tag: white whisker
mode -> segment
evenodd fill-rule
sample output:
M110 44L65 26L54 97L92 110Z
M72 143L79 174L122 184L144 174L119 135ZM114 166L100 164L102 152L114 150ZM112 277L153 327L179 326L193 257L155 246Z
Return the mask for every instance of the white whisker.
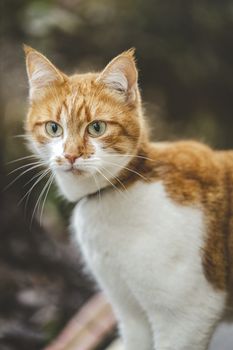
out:
M46 192L45 195L41 208L40 219L40 226L42 222L42 219L44 208L49 192L50 189L54 179L55 175L52 175L50 178L50 182L49 184Z
M19 206L27 196L27 200L26 204L27 203L31 193L33 189L50 171L50 169L48 169L43 171L42 172L42 173L36 181L26 193L21 199L18 203ZM32 180L31 178L30 183Z
M42 172L43 174L45 170L44 169L42 170L38 173L34 175L31 179L26 182L23 187L25 187L30 183L36 178L42 174Z
M40 177L33 186L34 187L30 189L27 193L28 193L27 196L25 203L24 209L25 211L25 213L28 205L28 203L29 199L32 192L33 188L49 174L50 170L51 169L46 169L48 170L44 170L38 173L40 174L36 177L40 176ZM35 177L36 176L32 177L35 178ZM23 200L24 199L20 200L23 201Z
M99 203L103 204L102 203L101 192L100 186L94 173L91 173L91 175L94 179L96 186L98 190L99 199ZM98 171L97 167L96 167L92 165L91 166L87 165L87 167L88 167L97 171Z
M34 155L30 155L28 156L22 157L8 162L6 163L7 165L10 164L21 161L26 159L33 158L37 159L39 158Z
M92 175L93 177L98 190L99 201L99 205L100 203L102 206L102 201L101 194L100 185L99 185L96 177L94 173Z
M41 198L42 200L43 195L45 192L47 188L50 184L51 176L53 175L51 175L45 185L38 198L35 205L33 212L32 211L31 223L30 225L32 226L33 219L35 215L37 209L39 205Z
M143 175L132 169L125 166L119 165L119 164L107 161L104 161L107 163L118 167L122 169L125 169L133 173L134 173L140 177L145 181L147 181L147 178L143 176Z
M43 163L40 161L36 161L38 162L34 162L26 164L25 164L13 170L7 174L8 176L18 171L19 170L23 169L30 166L40 164L40 165L44 165L47 163Z
M20 174L12 181L2 190L5 191L10 187L20 178L25 174L32 170L37 168L43 165L39 164L36 164L38 165L35 165L28 169L24 171Z
M98 173L102 176L110 183L113 188L115 188L116 192L117 190L119 194L120 193L125 199L125 197L124 193L111 182L100 170L101 169L96 169Z
M104 157L127 157L138 158L147 160L152 161L154 161L154 159L143 156L131 154L115 154L109 153L101 156Z
M128 193L128 190L127 189L120 179L109 171L109 170L104 167L101 167L110 174L112 178L116 180L127 193Z
M16 138L28 138L28 135L22 134L18 134L20 135L14 135L11 137Z

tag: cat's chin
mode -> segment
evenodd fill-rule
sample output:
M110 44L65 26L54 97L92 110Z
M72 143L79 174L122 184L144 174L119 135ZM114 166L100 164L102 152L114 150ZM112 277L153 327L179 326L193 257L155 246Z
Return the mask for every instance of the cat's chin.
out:
M88 173L90 177L90 173L89 173L86 171L85 170L72 168L72 169L65 170L66 173L69 173L75 176L88 176Z
M74 176L82 176L87 177L91 176L90 172L85 169L76 168L70 167L72 168L64 168L66 169L61 168L57 168L56 171L56 172L60 173L61 177L63 175L61 174L66 174L71 175L72 178L72 174Z
M92 194L98 191L98 188L94 178L93 178L92 174L85 171L80 172L80 170L76 171L76 168L75 171L71 170L70 171L58 170L54 171L54 173L57 185L60 192L67 200L72 202L76 202L85 196Z

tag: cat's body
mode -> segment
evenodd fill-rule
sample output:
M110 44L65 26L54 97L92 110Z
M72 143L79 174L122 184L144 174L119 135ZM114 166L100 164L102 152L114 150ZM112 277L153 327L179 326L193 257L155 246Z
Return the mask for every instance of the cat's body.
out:
M40 54L27 48L28 71L31 87L32 106L29 113L27 129L33 138L32 145L44 160L49 161L61 192L69 199L77 202L72 219L74 238L78 243L88 266L111 301L118 319L126 350L202 350L206 349L215 326L230 306L231 287L233 275L233 152L215 152L203 145L195 142L157 143L152 144L148 140L141 112L140 98L136 83L137 77L132 53L125 53L112 61L101 74L65 77ZM54 131L47 120L53 120L63 126L63 132L50 139L41 126L47 125L50 136ZM84 124L93 126L93 120L100 136L92 138L87 133L80 134ZM92 176L84 174L85 163ZM46 86L46 76L49 82Z
M229 189L225 180L225 171L217 174L218 162L222 157L201 145L183 142L168 145L161 149L161 145L150 145L150 156L154 155L154 161L146 160L149 169L154 174L141 172L145 177L149 174L149 181L137 180L121 193L111 189L102 191L100 198L97 192L94 196L86 197L77 204L73 217L73 227L86 261L100 284L108 295L120 320L123 318L122 331L128 342L125 349L134 349L149 350L153 348L152 338L158 349L205 349L216 321L222 317L227 294L224 290L217 289L206 280L219 273L222 277L212 283L227 283L228 263L225 259L227 254L221 243L225 244L225 226L220 234L219 253L215 242L215 253L219 256L217 271L209 271L217 260L212 261L213 257L206 241L212 240L215 233L210 219L205 211L206 196L212 191L217 198L211 198L219 208L214 213L213 221L230 220L225 207L226 194ZM169 178L176 178L177 186L173 189L174 193L169 188ZM209 265L204 264L210 258ZM173 157L166 159L166 154ZM204 168L200 169L202 160ZM228 237L233 234L232 228ZM185 166L179 167L185 161ZM219 269L224 265L224 271ZM208 159L204 153L208 152ZM224 168L219 165L219 170Z

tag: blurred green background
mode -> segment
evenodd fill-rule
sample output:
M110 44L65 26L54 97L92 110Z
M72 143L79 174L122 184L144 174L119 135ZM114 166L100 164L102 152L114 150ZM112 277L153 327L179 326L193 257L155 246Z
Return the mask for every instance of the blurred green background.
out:
M233 2L229 0L166 0L60 0L54 1L30 0L1 0L1 74L0 117L0 179L2 188L15 179L26 167L8 176L9 172L20 166L24 166L27 162L21 161L7 165L8 162L28 154L22 138L14 136L23 134L23 123L27 108L27 84L22 43L30 45L43 53L61 69L68 73L102 69L110 59L124 50L135 47L140 77L139 82L143 98L145 110L150 122L153 140L173 140L181 138L195 138L218 148L233 148L233 118L232 111L233 89ZM91 284L80 272L79 256L70 243L67 228L70 206L58 198L53 188L46 203L41 225L37 214L30 225L32 213L43 184L36 186L29 199L25 210L24 205L16 205L30 187L24 185L37 173L32 171L24 174L8 189L0 194L0 235L1 239L0 256L0 337L1 349L39 349L58 333L64 324L93 292Z

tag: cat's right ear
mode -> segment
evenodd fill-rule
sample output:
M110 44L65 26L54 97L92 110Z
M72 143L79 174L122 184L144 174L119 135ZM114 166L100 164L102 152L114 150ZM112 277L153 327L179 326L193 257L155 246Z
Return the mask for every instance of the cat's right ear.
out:
M36 99L40 97L43 93L45 88L50 86L56 83L63 83L65 80L65 75L58 70L46 57L37 51L27 45L23 45L24 50L26 58L26 66L29 83L29 95L30 99Z

